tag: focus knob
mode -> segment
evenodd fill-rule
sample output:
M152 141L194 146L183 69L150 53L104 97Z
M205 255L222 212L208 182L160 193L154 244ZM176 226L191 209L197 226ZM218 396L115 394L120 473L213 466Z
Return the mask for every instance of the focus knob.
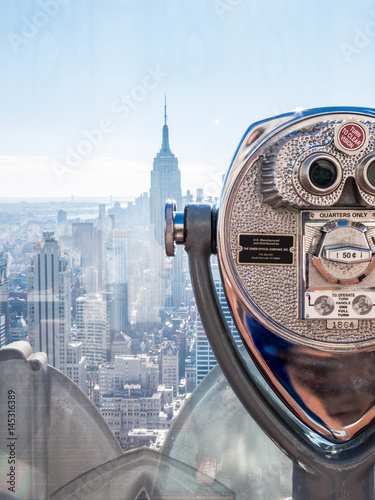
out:
M167 200L165 207L165 245L166 255L170 257L175 256L176 247L175 243L178 244L184 244L184 212L176 212L176 204L175 200Z

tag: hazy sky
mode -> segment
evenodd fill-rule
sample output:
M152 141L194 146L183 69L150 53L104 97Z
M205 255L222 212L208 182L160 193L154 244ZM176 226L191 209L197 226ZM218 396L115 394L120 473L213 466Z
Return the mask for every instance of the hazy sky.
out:
M219 192L221 175L227 168L237 145L247 127L254 121L297 108L332 105L352 105L375 107L375 6L372 1L350 1L210 0L4 0L0 19L1 105L0 198L11 196L90 196L98 195L135 196L149 189L153 158L160 148L165 93L167 98L171 148L179 159L184 190L204 187L213 194Z

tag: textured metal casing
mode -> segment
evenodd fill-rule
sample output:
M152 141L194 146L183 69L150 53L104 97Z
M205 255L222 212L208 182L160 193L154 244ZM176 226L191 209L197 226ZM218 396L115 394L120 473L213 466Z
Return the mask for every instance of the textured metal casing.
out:
M330 222L332 217L350 221L358 215L369 230L368 241L375 224L375 196L363 190L361 185L356 184L356 170L365 157L374 153L375 111L361 108L319 108L284 115L254 124L246 133L237 151L224 183L219 209L217 231L218 258L225 292L238 329L252 357L270 385L302 421L320 433L335 440L348 440L368 426L375 417L374 405L375 399L374 378L367 375L374 369L375 323L371 314L367 319L357 316L350 322L308 318L305 310L307 290L314 289L314 283L331 295L354 290L354 294L374 289L375 283L371 273L350 284L348 280L335 284L326 281L308 255L311 244L308 233L314 230L315 214L322 218L321 226ZM318 152L335 157L341 166L342 176L338 187L330 193L322 195L307 192L299 179L299 168L307 157ZM345 122L361 124L368 132L362 146L348 154L335 144L335 130ZM248 238L250 252L253 245L268 245L263 253L242 262L238 255L245 250L240 243L241 234ZM359 261L352 266L368 266ZM280 247L272 249L273 240ZM270 263L265 262L270 254ZM311 284L306 283L311 276Z
M375 114L373 110L338 108L328 109L324 108L293 113L253 125L243 139L226 177L220 202L217 237L219 259L225 290L230 303L234 294L236 300L230 305L237 310L237 297L245 310L266 327L288 340L325 349L335 349L342 350L364 348L375 344L375 321L362 322L358 330L345 333L341 330L327 330L325 323L321 321L307 321L300 319L300 291L301 273L300 258L302 234L301 221L301 210L331 208L339 199L348 176L355 177L356 164L374 148ZM241 265L237 264L238 234L247 233L296 235L295 259L293 266ZM340 187L333 193L323 196L306 193L300 185L295 186L298 170L293 168L296 160L301 161L317 150L334 154L344 166L344 174ZM333 146L334 129L333 125L354 117L370 124L370 142L366 149L354 156L344 154ZM273 157L274 177L267 192L264 188L265 163ZM375 197L361 190L364 206L369 207L370 217L375 218Z

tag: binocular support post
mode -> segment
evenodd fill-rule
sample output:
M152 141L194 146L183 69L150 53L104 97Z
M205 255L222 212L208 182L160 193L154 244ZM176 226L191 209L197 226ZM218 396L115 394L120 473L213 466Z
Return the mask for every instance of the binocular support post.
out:
M260 382L257 375L251 375L236 347L219 304L212 276L210 263L215 231L214 213L209 205L198 204L185 206L183 237L178 243L184 243L188 255L192 284L199 313L212 349L225 376L239 399L247 411L263 430L293 461L293 500L374 500L374 475L373 470L375 455L374 425L347 442L331 442L320 436L299 421L277 396ZM169 219L174 219L169 212Z

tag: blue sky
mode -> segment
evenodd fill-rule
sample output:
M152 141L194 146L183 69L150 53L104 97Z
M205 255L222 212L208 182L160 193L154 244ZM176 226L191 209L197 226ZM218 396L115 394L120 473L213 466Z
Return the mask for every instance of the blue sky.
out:
M184 189L204 187L213 194L219 194L221 175L227 168L237 145L247 127L254 121L300 107L347 105L375 107L375 7L371 1L321 1L311 2L272 0L261 1L243 0L8 0L0 21L1 93L1 137L0 166L3 178L0 196L93 196L97 195L134 196L149 189L153 158L160 147L164 99L167 94L171 146L179 161Z

